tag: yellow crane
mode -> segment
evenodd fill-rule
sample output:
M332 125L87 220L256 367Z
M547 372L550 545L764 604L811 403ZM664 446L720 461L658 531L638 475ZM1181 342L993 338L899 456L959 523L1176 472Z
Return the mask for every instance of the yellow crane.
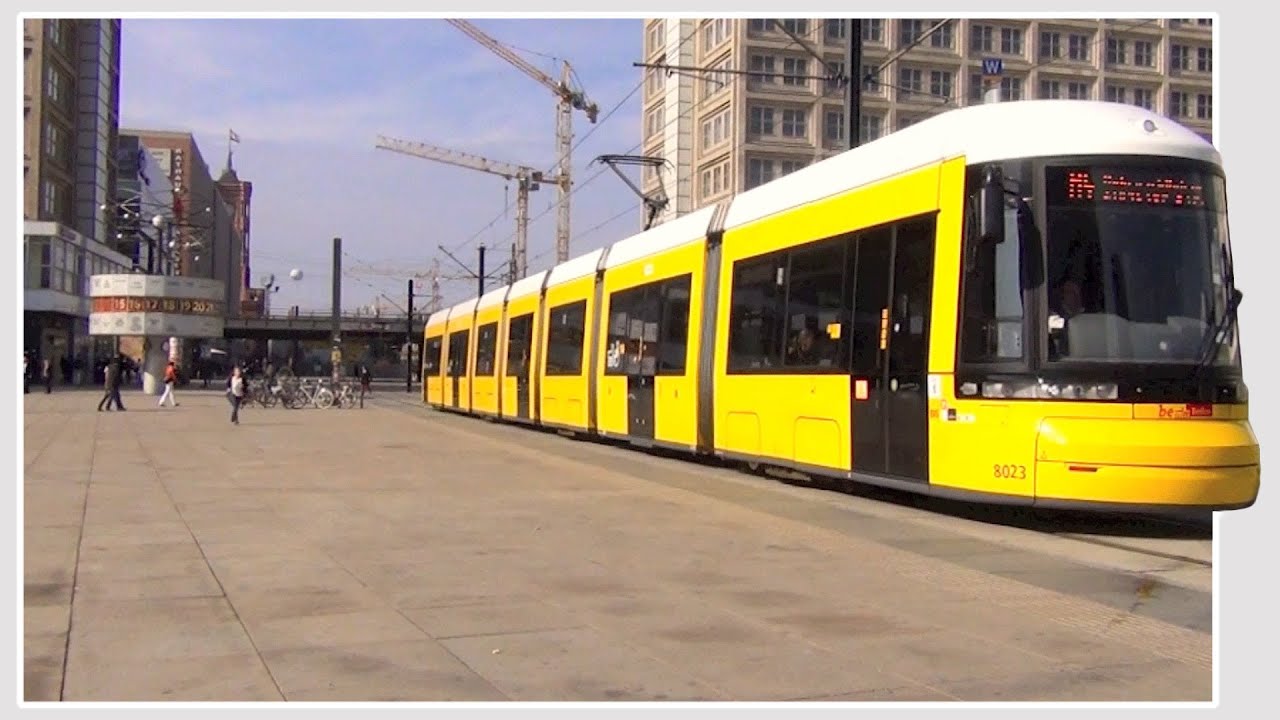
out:
M598 106L586 98L582 90L570 86L571 67L568 61L563 61L561 79L557 81L521 58L512 51L467 21L449 18L448 22L552 91L558 99L558 108L556 132L559 162L555 181L559 190L558 220L556 238L557 263L567 260L570 234L570 213L571 165L570 158L572 135L572 109L584 111L592 124L597 122Z
M517 182L517 203L516 234L512 264L515 279L523 278L527 273L527 234L529 218L529 192L538 190L544 179L543 173L530 167L501 162L470 154L438 147L424 143L389 138L379 135L376 144L378 148L497 175ZM547 181L556 182L558 177L546 178Z

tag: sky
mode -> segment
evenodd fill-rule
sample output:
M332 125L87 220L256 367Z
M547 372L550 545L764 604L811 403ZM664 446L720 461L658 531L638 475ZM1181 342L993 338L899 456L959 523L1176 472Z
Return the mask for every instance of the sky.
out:
M438 257L442 274L460 278L441 282L444 306L474 296L477 281L437 247L442 245L474 270L481 241L487 245L487 271L506 261L515 230L516 185L499 176L375 148L378 135L428 144L550 171L558 161L555 138L556 98L548 89L442 19L124 19L122 26L120 127L191 132L215 180L226 165L230 129L240 138L231 148L237 176L251 182L251 265L254 284L271 272L282 287L271 299L272 308L329 309L331 301L332 237L343 238L342 306L348 311L380 300L389 311L406 305L407 281L415 275L415 307L422 308L430 289L425 275ZM642 19L480 19L471 22L543 71L558 79L561 58L568 60L588 98L600 107L600 120L593 126L582 112L573 112L574 143L591 133L571 155L576 192L571 199L571 257L634 234L643 227L638 196L605 165L591 162L602 154L639 152L642 69L631 64L642 60ZM530 196L529 271L536 272L554 264L557 189L545 184ZM301 281L288 280L292 269L302 270ZM635 180L635 168L622 168Z

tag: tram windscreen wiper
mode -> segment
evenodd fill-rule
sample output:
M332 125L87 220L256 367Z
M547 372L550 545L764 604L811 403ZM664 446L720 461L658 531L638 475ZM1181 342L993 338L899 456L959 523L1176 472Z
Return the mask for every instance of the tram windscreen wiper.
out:
M1204 370L1214 361L1230 334L1237 319L1237 313L1242 297L1242 292L1231 284L1224 314L1205 337L1202 346L1202 355L1199 357L1193 375L1198 382Z

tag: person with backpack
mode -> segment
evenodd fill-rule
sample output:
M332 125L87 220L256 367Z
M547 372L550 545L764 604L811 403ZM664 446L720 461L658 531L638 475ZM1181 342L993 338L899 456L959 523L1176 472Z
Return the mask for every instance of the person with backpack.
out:
M163 407L167 399L172 407L178 406L174 392L177 381L177 372L175 362L171 361L166 366L164 379L165 387L164 391L159 401L158 406Z

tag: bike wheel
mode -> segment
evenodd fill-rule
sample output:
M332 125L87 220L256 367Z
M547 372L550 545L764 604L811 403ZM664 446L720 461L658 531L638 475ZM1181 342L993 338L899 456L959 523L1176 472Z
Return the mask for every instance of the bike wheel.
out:
M333 393L327 389L322 388L316 392L314 399L314 404L321 409L327 409L333 405L334 401Z

